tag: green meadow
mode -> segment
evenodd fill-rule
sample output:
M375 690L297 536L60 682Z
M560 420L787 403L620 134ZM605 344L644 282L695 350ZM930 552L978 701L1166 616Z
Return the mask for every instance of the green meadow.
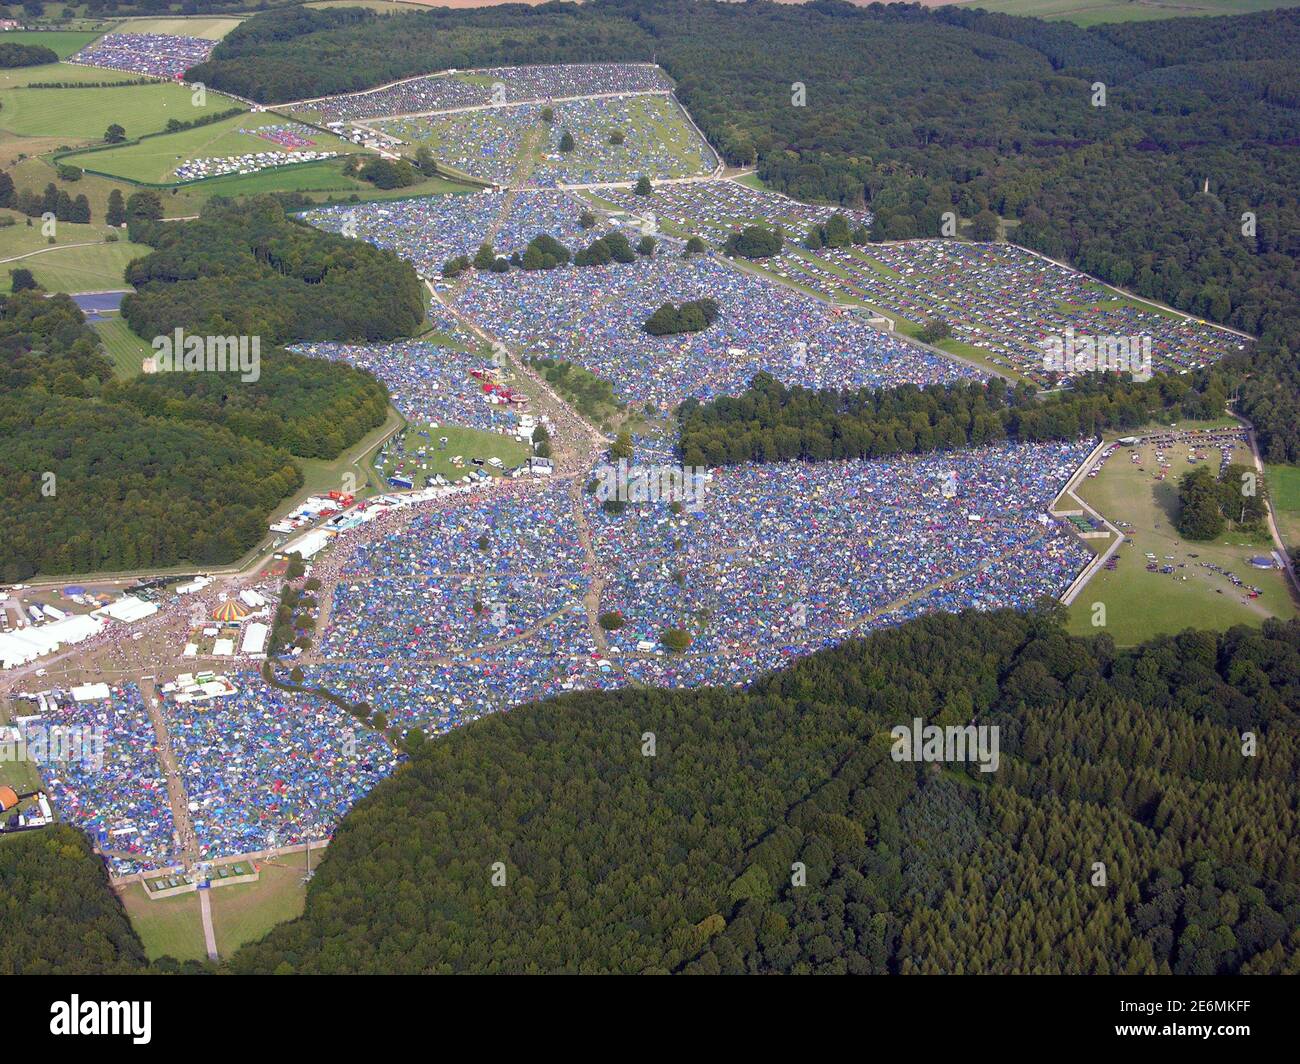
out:
M163 130L170 118L188 121L205 114L241 106L236 100L209 92L203 109L193 106L191 89L176 84L159 82L154 84L85 88L39 89L17 87L0 89L0 129L22 136L43 137L63 137L78 141L97 141L102 139L109 125L118 124L130 138ZM60 66L51 75L52 80L63 80Z
M275 114L267 113L253 115L244 113L212 124L154 137L118 147L79 154L64 161L107 175L149 184L168 184L177 182L176 170L182 163L197 159L219 159L251 153L285 149L247 130L286 124L286 120ZM347 153L356 150L353 146L331 135L312 130L313 150Z

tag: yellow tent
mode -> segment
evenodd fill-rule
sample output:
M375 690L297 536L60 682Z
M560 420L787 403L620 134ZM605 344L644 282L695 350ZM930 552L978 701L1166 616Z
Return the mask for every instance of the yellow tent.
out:
M237 623L247 618L250 612L241 603L232 599L220 604L213 612L213 619L225 623Z

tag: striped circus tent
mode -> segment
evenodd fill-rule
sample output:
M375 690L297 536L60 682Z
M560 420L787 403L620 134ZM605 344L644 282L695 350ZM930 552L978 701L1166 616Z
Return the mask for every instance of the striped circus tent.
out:
M212 615L214 620L227 623L238 623L250 616L250 611L236 600L232 599L218 605Z

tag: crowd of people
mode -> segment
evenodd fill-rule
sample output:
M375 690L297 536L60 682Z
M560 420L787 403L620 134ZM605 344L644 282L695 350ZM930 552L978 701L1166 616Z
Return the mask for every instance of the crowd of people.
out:
M353 803L396 767L399 757L384 739L329 702L284 692L269 686L253 671L231 677L239 691L233 695L204 702L179 703L168 697L163 705L171 742L181 773L202 859L257 852L326 837Z
M48 711L39 723L46 728L59 725L84 737L97 733L102 739L102 761L82 755L41 765L44 786L61 818L83 829L101 850L114 876L160 868L174 862L174 823L156 737L142 693L134 683L111 687L108 698L77 701L68 690L54 690L47 694Z
M641 174L657 180L710 173L717 165L716 157L669 94L588 97L545 106L537 102L393 119L380 125L384 132L408 143L427 145L440 162L463 173L496 183L540 187L636 180ZM535 165L522 158L522 154L530 130L542 136Z
M666 92L672 89L671 81L653 64L603 64L599 63L500 67L471 71L449 72L410 79L375 90L333 97L312 104L312 109L333 120L352 120L440 111L456 108L557 99L567 97L637 92Z
M515 407L506 404L489 402L481 381L471 375L471 371L483 369L485 360L465 352L414 339L384 344L360 345L326 342L294 345L291 350L315 357L341 361L370 371L388 387L392 403L408 422L437 425L452 425L489 431L515 432L519 419Z
M1249 340L1204 322L1143 306L1118 296L1081 273L1010 244L972 243L934 239L819 250L808 256L783 256L782 264L793 280L829 295L850 295L919 323L938 317L949 323L954 339L979 347L1000 365L1038 379L1045 375L1044 340L1072 329L1080 337L1150 337L1152 370L1174 372L1198 368L1244 348Z
M110 33L102 36L69 58L68 62L167 78L178 79L188 69L207 60L215 46L215 41L192 37L150 33Z
M569 360L610 383L621 400L669 408L690 395L704 399L740 393L756 373L766 371L786 384L819 387L918 385L979 376L974 369L909 344L872 327L863 318L701 255L687 259L666 256L607 266L479 275L456 295L456 308L473 320L489 323L495 337L534 356ZM706 298L716 301L719 318L702 331L652 337L642 326L658 307Z

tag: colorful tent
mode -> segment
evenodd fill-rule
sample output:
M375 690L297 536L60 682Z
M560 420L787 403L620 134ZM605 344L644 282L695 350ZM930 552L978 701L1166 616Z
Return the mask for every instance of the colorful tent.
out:
M238 601L232 599L218 605L212 615L214 620L228 623L239 622L247 618L251 612Z

